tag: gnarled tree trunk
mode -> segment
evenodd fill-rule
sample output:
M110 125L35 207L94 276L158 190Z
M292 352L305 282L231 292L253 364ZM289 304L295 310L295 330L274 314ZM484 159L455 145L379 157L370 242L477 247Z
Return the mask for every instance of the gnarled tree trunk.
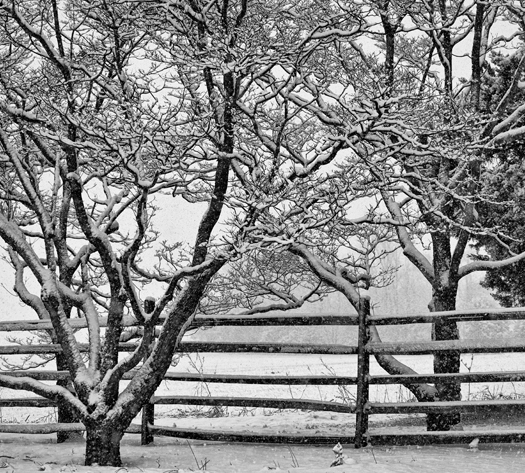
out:
M120 443L124 434L125 426L116 422L109 423L106 421L102 420L98 422L95 421L86 423L86 444L85 465L113 466L117 467L122 465L120 450Z

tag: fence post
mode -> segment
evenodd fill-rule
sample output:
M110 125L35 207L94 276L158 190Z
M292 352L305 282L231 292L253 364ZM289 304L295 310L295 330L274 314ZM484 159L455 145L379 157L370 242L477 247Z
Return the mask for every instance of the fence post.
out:
M358 330L358 350L357 373L357 390L356 415L355 448L360 448L367 445L368 418L367 407L369 400L369 355L366 350L366 346L369 342L370 334L368 323L368 319L370 314L370 300L368 296L360 298L360 304L358 312L358 319L359 323Z
M154 425L154 405L148 401L143 407L142 411L141 428L141 445L147 445L154 442L154 437L148 427L148 424ZM154 310L155 304L155 299L151 297L147 297L144 302L144 310L146 314L150 314ZM144 357L144 361L148 358L152 350L152 346L149 346L146 353Z

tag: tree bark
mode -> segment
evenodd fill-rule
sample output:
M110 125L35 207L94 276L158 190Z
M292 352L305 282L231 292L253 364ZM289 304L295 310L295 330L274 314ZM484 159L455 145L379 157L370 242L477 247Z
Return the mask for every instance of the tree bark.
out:
M433 297L429 307L431 312L456 310L457 284L451 284L439 290L434 290ZM460 353L456 352L448 352L434 354L434 373L459 373L460 369ZM427 414L427 430L432 431L447 431L461 422L461 414L458 413L454 414ZM459 340L459 331L456 321L443 320L434 323L432 329L432 340ZM435 383L439 400L444 401L461 401L461 384L456 381L442 381Z
M385 36L385 61L386 83L389 90L389 94L392 93L392 89L394 85L395 61L395 43L396 25L391 23L388 12L389 2L387 1L381 5L380 16L384 30Z
M107 466L120 467L122 464L120 450L120 443L124 434L125 426L114 423L109 423L103 421L86 423L86 441L85 466Z
M478 2L476 6L476 13L474 25L474 32L473 36L471 60L472 65L471 68L472 72L471 79L471 101L475 111L479 111L480 107L481 85L481 63L482 49L483 27L485 8L485 2Z

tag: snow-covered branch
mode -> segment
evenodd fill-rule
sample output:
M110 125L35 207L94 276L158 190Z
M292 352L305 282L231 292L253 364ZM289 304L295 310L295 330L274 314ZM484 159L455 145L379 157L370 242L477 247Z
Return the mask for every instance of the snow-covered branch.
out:
M487 261L483 260L471 262L459 268L458 273L458 279L462 278L471 273L478 271L486 271L500 268L516 263L525 259L525 252L520 253L520 254L504 259L496 261Z

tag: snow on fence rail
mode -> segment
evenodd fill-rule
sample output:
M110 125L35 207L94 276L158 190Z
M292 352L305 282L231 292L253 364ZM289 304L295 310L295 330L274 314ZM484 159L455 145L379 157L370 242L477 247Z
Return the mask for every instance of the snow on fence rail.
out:
M311 375L307 376L270 376L166 372L165 380L209 383L307 385L357 385L356 404L350 404L313 400L234 397L170 396L154 396L144 408L141 425L132 424L128 432L141 434L143 443L150 443L155 435L159 435L208 440L278 443L354 443L357 448L370 442L374 444L412 444L465 443L479 437L487 442L525 442L525 430L435 432L380 434L369 432L368 421L370 415L388 413L435 413L497 411L525 412L525 400L378 403L369 401L369 386L379 384L434 383L439 379L448 379L463 383L525 381L525 371L477 373L393 375L370 375L370 357L375 354L410 355L431 354L445 351L458 353L525 352L525 340L461 340L406 343L371 343L368 336L370 324L389 325L430 323L440 319L464 321L511 320L525 319L525 308L478 311L457 311L397 316L370 316L368 300L359 315L338 316L330 315L239 316L197 317L192 327L241 326L353 325L358 325L358 345L321 345L290 343L220 343L182 342L179 352L254 352L281 353L345 354L358 356L358 376ZM274 435L235 433L226 433L154 426L154 406L162 404L259 407L332 411L357 415L355 435ZM19 433L45 433L83 430L82 424L0 424L0 432ZM43 344L38 345L0 346L0 355L41 354L60 353L60 345ZM52 330L50 321L25 321L0 322L0 332L19 331ZM38 380L54 381L69 378L69 372L46 370L24 370L5 373L15 377L28 376ZM0 399L0 407L46 407L55 406L54 402L43 398ZM120 343L121 352L134 351L135 343ZM76 328L86 328L85 319L71 320L71 325ZM133 317L126 317L123 326L130 327L139 325ZM133 372L129 372L123 379L131 379ZM100 324L105 327L107 321L102 317Z

